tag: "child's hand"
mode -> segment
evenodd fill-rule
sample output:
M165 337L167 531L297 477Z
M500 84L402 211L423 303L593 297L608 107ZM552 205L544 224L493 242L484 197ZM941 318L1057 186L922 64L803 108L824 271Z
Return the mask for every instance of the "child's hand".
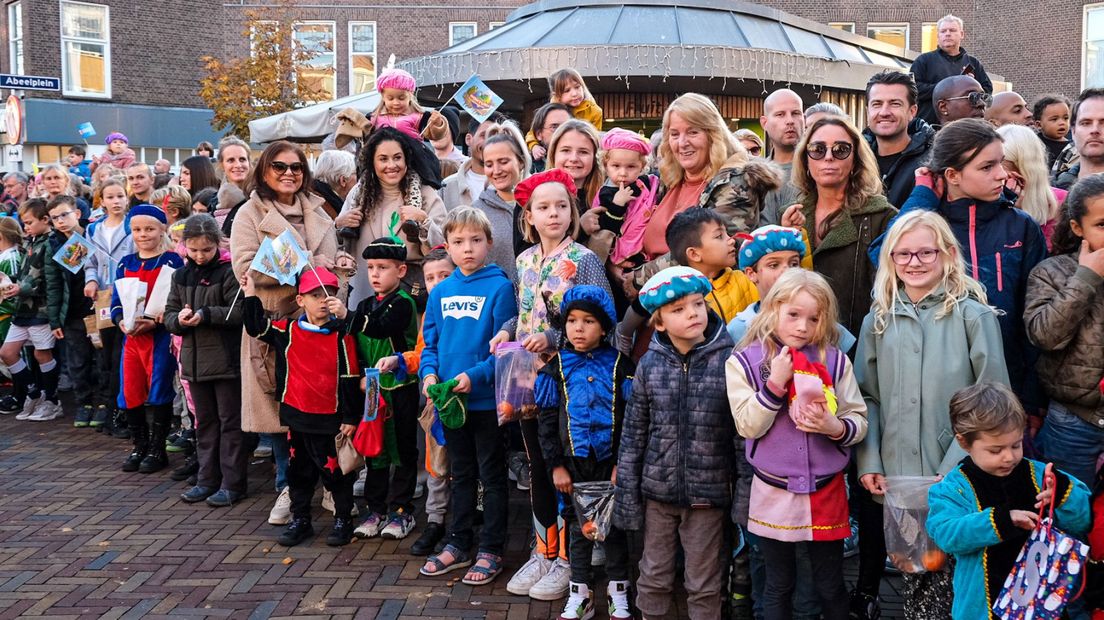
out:
M129 333L129 335L134 336L142 334L151 331L155 328L156 324L153 320L143 317L134 319L134 324Z
M789 346L783 346L777 355L771 361L771 369L769 377L769 381L775 388L785 389L793 377L793 365L791 352Z
M828 411L826 403L822 402L816 402L803 407L801 420L798 424L798 429L804 432L822 434L832 437L840 437L846 429L844 423L837 417Z
M885 494L885 478L882 474L873 473L869 474L864 474L860 479L860 483L867 491L876 496L881 496Z
M84 296L90 299L95 300L97 296L98 291L98 287L96 282L90 282L85 285L84 290Z
M357 425L345 424L340 424L340 432L347 437L352 437L357 429Z
M376 368L382 373L389 373L398 368L398 356L386 356L377 361Z
M18 283L14 283L7 287L3 292L3 298L6 299L17 296L20 293L21 289L20 285Z
M618 206L624 207L633 197L633 193L631 185L620 184L619 189L615 194L612 202Z
M1044 489L1036 496L1036 500L1035 508L1038 510L1049 505L1053 499L1054 493L1054 479L1053 471L1054 467L1053 463L1047 463L1044 472Z
M915 185L923 186L929 188L938 196L943 196L944 184L942 177L932 172L929 168L923 166L916 169L914 173L915 181Z
M255 284L251 275L247 271L242 277L240 281L242 292L246 297L250 297L255 296Z
M549 338L546 333L536 333L527 337L523 343L524 348L528 351L534 353L540 353L550 348Z
M347 315L347 309L344 303L335 296L331 295L324 300L328 311L338 319L345 319Z
M573 491L573 482L570 474L566 468L562 466L557 466L552 472L554 486L560 493L569 494Z
M1033 512L1021 510L1010 510L1010 516L1013 523L1016 526L1029 531L1035 529L1038 519L1038 515Z
M504 330L500 330L489 342L489 352L493 355L500 344L510 341L510 336L508 332Z
M64 332L62 328L58 328L51 331L52 335L58 340L64 340Z
M187 305L178 313L178 320L183 326L190 327L198 326L201 320L202 316L200 313L195 312Z
M1078 261L1080 266L1087 267L1099 276L1104 277L1104 248L1099 249L1091 252L1088 241L1083 240L1081 244L1079 257Z
M455 377L458 382L456 386L453 388L452 392L457 393L471 393L471 381L469 377L466 373L461 373Z
M802 211L803 205L799 204L795 204L786 208L781 218L781 224L783 227L796 228L804 227L806 219Z
M531 152L534 160L539 160L544 159L547 152L545 147L538 144L533 147Z
M435 385L440 382L437 377L433 375L428 375L423 380L423 394L426 398L428 403L432 403L432 398L428 392L428 388L433 385Z

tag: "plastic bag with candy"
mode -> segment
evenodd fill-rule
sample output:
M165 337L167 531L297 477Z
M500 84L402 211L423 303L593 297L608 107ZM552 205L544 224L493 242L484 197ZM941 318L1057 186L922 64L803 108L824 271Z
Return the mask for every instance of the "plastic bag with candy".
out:
M572 499L577 517L580 521L583 535L593 541L604 541L610 530L612 523L612 515L614 503L614 484L609 481L597 481L595 482L577 482L573 484Z
M507 342L499 345L495 352L495 392L499 424L503 425L518 419L536 417L538 413L534 397L534 389L538 367L538 355L527 350L518 342Z
M926 520L929 512L928 491L936 481L935 477L889 476L886 480L886 488L884 508L884 529L887 555L897 568L905 573L936 572L942 570L946 564L947 556L929 537L926 528Z

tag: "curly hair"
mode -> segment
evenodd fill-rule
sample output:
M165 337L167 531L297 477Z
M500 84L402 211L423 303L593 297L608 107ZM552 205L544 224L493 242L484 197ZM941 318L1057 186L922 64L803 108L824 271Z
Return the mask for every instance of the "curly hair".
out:
M373 131L362 147L358 155L358 167L362 172L359 183L356 205L365 222L371 218L382 197L382 186L375 170L374 159L379 146L385 142L395 142L400 146L408 172L401 178L399 189L403 197L408 194L410 187L410 173L414 171L414 148L419 148L406 135L391 127L384 127Z

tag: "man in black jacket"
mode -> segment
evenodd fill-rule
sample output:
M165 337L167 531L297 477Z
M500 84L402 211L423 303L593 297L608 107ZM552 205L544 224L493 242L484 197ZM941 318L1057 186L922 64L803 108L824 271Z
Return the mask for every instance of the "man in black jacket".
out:
M863 134L876 156L883 185L883 191L890 203L899 208L907 199L914 186L914 171L923 165L935 136L935 130L921 119L915 118L917 110L917 87L911 75L897 71L887 70L877 74L870 79L866 88L868 127Z
M919 117L931 124L938 123L933 96L934 86L944 78L955 75L969 75L978 81L986 93L992 93L993 86L980 61L966 53L961 46L964 36L963 20L949 13L937 22L938 49L920 55L915 59L910 70L915 78L919 93Z

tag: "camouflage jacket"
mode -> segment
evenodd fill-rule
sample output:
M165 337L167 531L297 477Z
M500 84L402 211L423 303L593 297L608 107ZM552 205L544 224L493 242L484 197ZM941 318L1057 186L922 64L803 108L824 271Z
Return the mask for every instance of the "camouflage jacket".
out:
M32 320L31 324L48 323L47 292L45 269L46 261L51 260L49 253L50 246L48 233L34 237L27 237L23 244L25 258L16 279L19 286L18 300L14 315L15 319Z

